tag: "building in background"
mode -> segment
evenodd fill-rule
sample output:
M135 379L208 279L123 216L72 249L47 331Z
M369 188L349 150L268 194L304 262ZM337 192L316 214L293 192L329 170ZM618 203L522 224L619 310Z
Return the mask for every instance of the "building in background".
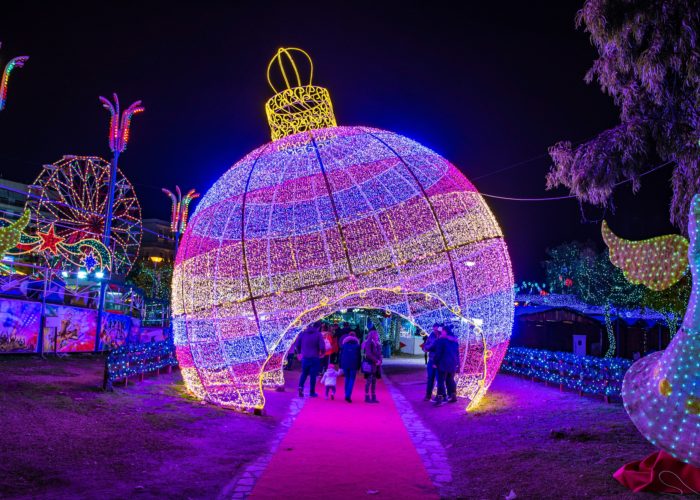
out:
M27 184L22 183L5 179L0 179L0 217L11 218L21 215L24 210L29 188Z
M172 261L174 258L174 242L170 227L170 222L160 219L155 218L153 219L143 219L143 233L141 245L140 257L147 260L151 260L151 257L160 258L166 261Z
M516 296L515 318L510 346L568 352L581 355L601 356L611 347L604 307L585 304L571 295L548 294L544 296L520 294ZM663 315L652 310L612 310L610 326L614 339L616 356L631 359L664 349L671 340L671 331Z

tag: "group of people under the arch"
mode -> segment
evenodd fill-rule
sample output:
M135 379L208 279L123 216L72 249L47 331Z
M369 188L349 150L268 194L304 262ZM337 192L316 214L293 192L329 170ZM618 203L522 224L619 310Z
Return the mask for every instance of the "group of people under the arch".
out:
M317 322L310 325L301 332L290 350L287 368L291 368L295 358L301 360L301 373L298 390L300 397L304 397L306 381L309 380L309 396L313 398L318 397L316 390L317 377L321 374L321 383L325 389L325 398L335 400L338 377L344 376L344 400L352 404L352 393L358 373L362 373L365 379L364 398L365 403L378 403L376 392L377 380L381 378L383 361L382 342L376 329L371 327L362 339L356 329L351 329L347 323L340 325L329 325L323 322ZM435 323L430 334L425 335L421 348L425 354L427 376L425 401L433 401L436 406L457 401L455 377L459 369L459 347L458 340L449 326ZM437 393L433 396L435 388Z
M378 403L376 392L377 379L381 377L382 353L382 344L376 329L371 328L364 339L360 339L355 329L350 329L346 322L339 328L335 325L330 326L322 321L310 325L302 331L293 347L293 351L301 362L302 368L299 384L299 396L304 398L304 388L309 378L309 397L318 397L316 390L317 375L322 374L321 382L325 387L325 398L335 399L338 376L344 375L345 402L352 403L352 394L357 374L361 371L365 378L365 403Z

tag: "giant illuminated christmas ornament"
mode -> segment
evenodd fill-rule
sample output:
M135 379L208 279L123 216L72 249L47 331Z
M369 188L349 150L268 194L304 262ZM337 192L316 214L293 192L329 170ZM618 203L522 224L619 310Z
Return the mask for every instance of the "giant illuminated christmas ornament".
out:
M656 290L671 287L686 271L689 262L693 281L690 300L681 328L664 351L648 355L633 364L626 374L623 382L622 393L625 408L638 429L650 442L680 460L700 467L700 244L698 231L700 222L700 196L696 194L691 203L689 222L689 242L677 235L661 237L639 242L631 242L618 238L612 234L607 226L603 227L604 238L610 247L611 256L616 255L614 263L634 280Z
M378 308L401 315L427 331L436 322L452 322L459 339L461 360L457 394L467 400L468 409L476 406L495 377L509 342L513 317L513 280L507 247L497 221L476 189L455 166L428 148L395 133L367 127L338 127L327 90L313 85L311 61L308 84L302 82L294 54L309 55L298 49L280 49L268 67L268 81L276 68L286 86L265 104L273 141L249 153L226 172L202 198L184 234L176 260L173 281L173 335L184 380L191 393L210 402L237 409L260 409L265 403L262 387L283 384L282 362L297 335L308 324L344 308Z
M4 70L0 78L0 112L4 109L6 105L10 76L15 68L22 68L29 58L28 56L19 56L12 59L5 65ZM0 42L0 48L3 46Z

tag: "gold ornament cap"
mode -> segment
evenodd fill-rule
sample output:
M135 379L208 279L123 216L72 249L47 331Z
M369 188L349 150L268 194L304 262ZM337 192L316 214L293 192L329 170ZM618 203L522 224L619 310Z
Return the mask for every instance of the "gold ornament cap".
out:
M265 109L271 132L271 140L277 140L293 134L310 130L337 126L330 95L327 89L312 85L313 73L313 63L308 53L301 49L291 47L279 49L268 64L267 73L268 82L275 95L266 102ZM309 70L308 83L303 84L298 65L294 58L294 54L300 54L308 60ZM287 87L282 90L278 90L273 83L271 74L274 68L278 68L280 78Z

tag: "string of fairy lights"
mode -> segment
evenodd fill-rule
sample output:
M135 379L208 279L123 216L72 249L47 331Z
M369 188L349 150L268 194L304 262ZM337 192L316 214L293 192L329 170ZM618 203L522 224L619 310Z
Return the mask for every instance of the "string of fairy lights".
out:
M603 358L592 356L583 356L571 353L519 347L509 347L501 366L501 371L535 379L585 393L609 396L616 396L620 395L624 375L632 364L631 360L619 358Z
M113 382L172 366L177 366L177 360L172 339L162 341L133 344L125 344L110 351L106 358L104 388L111 390Z

